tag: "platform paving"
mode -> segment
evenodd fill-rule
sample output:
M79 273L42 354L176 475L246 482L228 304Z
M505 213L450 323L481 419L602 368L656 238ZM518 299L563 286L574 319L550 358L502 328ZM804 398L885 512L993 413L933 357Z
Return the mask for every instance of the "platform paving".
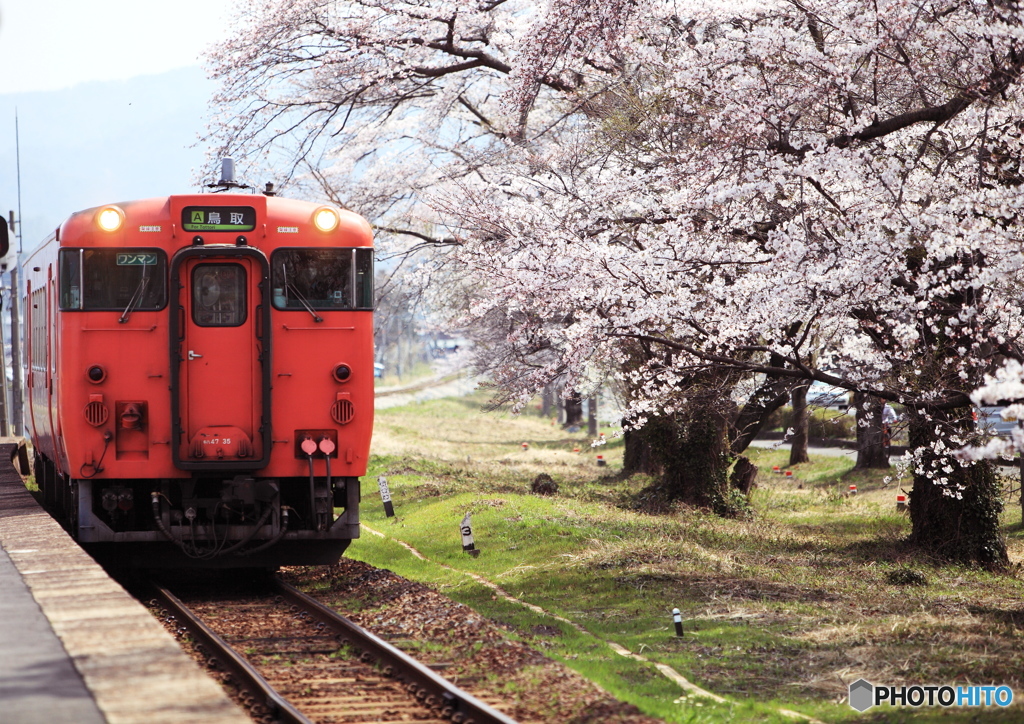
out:
M176 724L187 721L217 724L245 724L251 721L177 644L164 627L80 548L53 519L38 507L11 461L20 441L0 438L0 686L0 722L7 724L46 724L108 722L112 724Z

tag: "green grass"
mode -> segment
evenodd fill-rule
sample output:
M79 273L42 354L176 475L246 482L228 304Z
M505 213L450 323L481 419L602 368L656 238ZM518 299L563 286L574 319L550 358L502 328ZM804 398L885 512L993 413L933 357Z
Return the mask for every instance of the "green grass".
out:
M749 520L728 520L682 506L659 516L633 510L630 498L650 482L647 478L620 479L621 439L592 450L585 435L569 435L537 416L512 417L479 413L479 398L439 401L378 412L370 474L364 484L363 520L387 538L366 534L349 549L350 556L431 585L481 613L643 711L671 722L790 721L778 708L793 710L827 721L956 721L993 716L1022 717L1019 705L1006 712L965 709L873 709L860 715L845 704L846 685L862 676L879 684L1005 684L1024 692L1023 588L1015 570L1002 575L920 559L903 546L910 521L894 507L899 480L886 481L886 473L851 472L848 458L819 458L794 467L792 479L771 472L772 465L786 466L788 451L751 450L760 471ZM693 682L729 700L728 705L690 696L653 667L665 663ZM1015 500L1004 515L1011 557L1019 562L1024 545L1019 502ZM510 601L468 576L470 572L493 582L509 594L573 622L584 631ZM398 518L386 519L371 481L387 475ZM458 523L470 512L479 558L462 552ZM530 481L544 471L560 486L557 496L531 495ZM670 614L678 606L685 619L685 636L675 636ZM617 655L607 641L648 658L647 664ZM429 560L417 559L394 539L410 544ZM557 629L558 636L535 636L540 626ZM597 452L612 462L606 469L595 465Z

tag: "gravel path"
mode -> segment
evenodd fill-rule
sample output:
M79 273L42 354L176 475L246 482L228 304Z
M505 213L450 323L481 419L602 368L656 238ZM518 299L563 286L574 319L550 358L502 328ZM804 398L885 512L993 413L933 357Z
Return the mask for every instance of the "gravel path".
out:
M453 379L447 379L443 376L438 376L433 382L427 381L421 381L411 385L408 392L393 388L380 388L376 390L375 403L375 409L383 409L411 404L417 402L448 397L461 397L472 393L476 389L479 379L473 376L466 375Z

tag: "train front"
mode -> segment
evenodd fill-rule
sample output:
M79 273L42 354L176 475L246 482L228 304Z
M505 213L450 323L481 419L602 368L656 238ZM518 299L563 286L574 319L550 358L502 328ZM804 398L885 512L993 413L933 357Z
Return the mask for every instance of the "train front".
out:
M65 517L80 541L99 557L131 565L275 566L334 562L358 533L359 479L366 471L373 416L373 252L370 226L360 216L325 206L268 196L233 193L180 196L104 207L75 215L60 229L54 345L55 389L50 409L56 411L49 450L40 444L59 499L65 486L74 492Z

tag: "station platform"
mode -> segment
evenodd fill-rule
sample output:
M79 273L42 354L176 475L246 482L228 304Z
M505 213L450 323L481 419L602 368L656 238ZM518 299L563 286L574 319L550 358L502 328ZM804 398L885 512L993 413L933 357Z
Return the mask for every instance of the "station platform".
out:
M163 626L87 555L39 505L25 486L19 470L28 471L23 439L0 438L0 720L6 724L122 724L178 724L185 721L246 724L252 720L184 653Z

